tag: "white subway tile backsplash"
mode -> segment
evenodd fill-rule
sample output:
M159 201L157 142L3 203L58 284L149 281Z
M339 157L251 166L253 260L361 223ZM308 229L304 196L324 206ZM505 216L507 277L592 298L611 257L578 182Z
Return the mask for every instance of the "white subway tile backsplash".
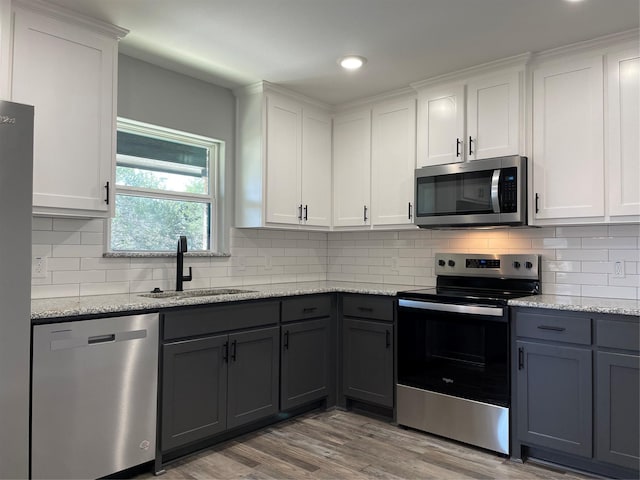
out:
M55 245L79 245L81 242L81 232L67 232L45 231L32 231L32 244Z
M335 280L427 286L435 286L434 255L438 252L502 253L536 253L542 256L542 292L560 295L584 295L602 297L638 298L640 290L639 225L556 227L491 230L391 230L344 232L314 232L249 229L231 229L231 257L185 257L185 267L192 266L194 278L184 289L237 286L296 281ZM44 278L32 278L33 298L151 291L155 286L165 290L175 288L175 257L143 258L102 258L104 220L65 219L33 217L33 255L47 257L48 272ZM613 266L616 261L624 262L625 277L614 276Z
M596 237L592 238L582 238L582 247L588 249L606 248L609 249L637 249L638 245L638 241L637 237Z
M581 295L586 296L602 298L611 298L634 299L638 299L637 294L637 288L631 287L605 286L595 286L583 285L581 291Z
M32 231L43 230L53 230L53 218L49 217L32 217Z

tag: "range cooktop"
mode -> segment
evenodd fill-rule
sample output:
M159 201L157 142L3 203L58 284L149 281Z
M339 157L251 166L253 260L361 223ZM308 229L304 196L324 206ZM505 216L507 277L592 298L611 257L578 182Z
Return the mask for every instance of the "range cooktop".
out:
M398 297L451 303L470 304L474 303L506 305L508 300L533 295L540 294L540 259L539 255L523 254L472 254L438 253L435 257L436 287L399 292Z

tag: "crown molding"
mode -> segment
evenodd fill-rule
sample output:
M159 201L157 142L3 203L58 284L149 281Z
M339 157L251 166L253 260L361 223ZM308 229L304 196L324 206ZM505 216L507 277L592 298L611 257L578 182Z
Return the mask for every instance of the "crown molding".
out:
M53 4L40 0L13 0L13 6L29 10L46 14L52 17L84 27L107 36L115 38L119 40L125 37L129 32L129 30L93 18Z

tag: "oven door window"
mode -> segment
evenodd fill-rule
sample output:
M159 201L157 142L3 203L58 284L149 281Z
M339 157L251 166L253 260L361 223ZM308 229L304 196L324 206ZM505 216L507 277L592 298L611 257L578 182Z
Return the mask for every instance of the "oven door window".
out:
M404 385L503 406L509 406L509 332L507 319L485 316L400 308L398 324L398 383Z
M416 215L420 217L471 214L488 214L493 212L491 189L493 170L452 174L417 178L417 210Z

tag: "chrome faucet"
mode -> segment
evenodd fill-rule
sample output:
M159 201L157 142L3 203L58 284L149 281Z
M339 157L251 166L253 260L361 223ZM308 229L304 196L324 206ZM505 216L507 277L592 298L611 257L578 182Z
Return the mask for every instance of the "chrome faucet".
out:
M192 267L189 267L189 274L184 276L183 272L184 268L183 266L184 256L183 254L188 251L187 242L186 236L180 236L177 247L177 260L176 283L176 291L183 291L183 282L187 282L192 280Z

